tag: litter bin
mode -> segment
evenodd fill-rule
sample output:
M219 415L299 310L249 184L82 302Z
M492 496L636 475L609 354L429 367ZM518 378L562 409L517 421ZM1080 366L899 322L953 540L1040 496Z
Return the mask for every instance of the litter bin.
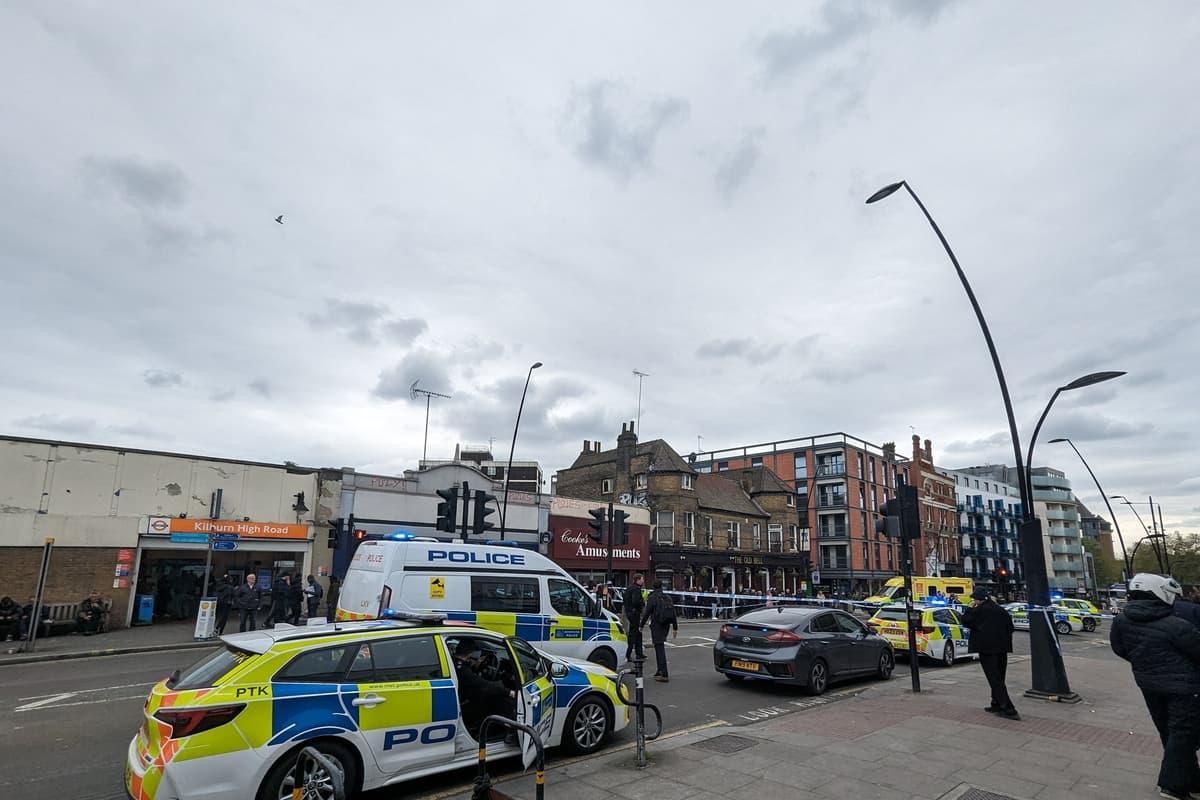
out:
M135 611L132 624L137 625L141 625L152 624L154 611L155 597L151 594L140 594L136 596Z

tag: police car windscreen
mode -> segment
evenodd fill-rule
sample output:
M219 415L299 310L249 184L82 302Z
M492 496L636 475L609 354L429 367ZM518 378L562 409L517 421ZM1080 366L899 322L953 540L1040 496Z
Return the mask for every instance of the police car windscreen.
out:
M895 609L881 609L874 617L878 619L900 621L905 621L906 617L905 608L897 608Z
M168 686L175 691L191 690L211 687L233 669L247 660L255 657L255 654L228 646L201 659L183 671L175 681Z

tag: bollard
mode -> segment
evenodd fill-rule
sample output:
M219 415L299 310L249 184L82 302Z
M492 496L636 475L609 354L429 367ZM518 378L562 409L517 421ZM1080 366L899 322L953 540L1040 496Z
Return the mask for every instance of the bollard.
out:
M633 671L623 670L617 673L617 696L624 704L635 708L636 766L640 769L647 767L646 742L655 740L662 734L662 716L656 705L644 703L644 679L643 666L646 658L635 658L630 661L634 667ZM647 736L645 722L645 711L647 707L656 717L656 729L653 734ZM631 673L635 679L635 695L631 703L623 678Z
M536 729L499 715L490 715L483 720L479 732L478 769L472 792L472 800L493 800L497 797L504 797L493 790L491 780L486 767L488 728L494 724L528 734L535 746L535 800L544 800L545 758L544 747Z

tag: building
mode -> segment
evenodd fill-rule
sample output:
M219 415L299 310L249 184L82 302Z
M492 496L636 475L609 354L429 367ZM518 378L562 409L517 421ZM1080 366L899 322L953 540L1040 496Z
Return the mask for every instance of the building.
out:
M650 569L656 580L672 583L673 588L718 591L799 593L807 581L807 532L802 537L800 505L792 487L759 465L718 476L697 471L662 439L639 443L632 423L624 424L615 449L603 450L599 441L585 441L582 451L570 468L557 472L553 479L558 496L603 503L618 502L647 509L651 524Z
M962 567L959 554L959 517L957 506L955 481L941 474L934 464L931 440L925 439L922 447L920 436L912 435L913 456L910 468L910 478L918 490L920 529L920 541L914 548L914 570L921 574L935 576L960 576Z
M113 603L109 625L117 628L132 622L136 594L152 598L156 618L193 618L207 562L212 576L230 575L239 580L252 571L265 581L280 572L328 575L331 558L323 534L319 546L314 546L316 531L326 531L340 494L340 474L312 468L101 445L0 436L0 558L4 562L3 591L22 601L34 593L45 540L54 539L44 600L48 603L78 603L94 588ZM212 533L225 534L221 549L208 549Z
M454 457L451 461L421 460L417 469L422 470L449 464L471 464L491 480L502 490L509 462L495 460L489 446L477 445L456 445ZM544 478L539 462L535 461L513 461L511 478L509 480L509 491L536 495L542 493Z
M1023 588L1024 581L1019 538L1019 525L1023 514L1018 487L986 476L980 476L963 471L938 470L944 477L954 482L959 528L962 574L980 584L1003 590L1007 587L1015 590ZM1001 568L1008 574L1000 574Z
M607 542L593 540L591 524L593 517L587 512L598 507L607 508L607 504L601 505L595 502L555 496L550 502L548 555L581 583L601 583L608 579L609 557ZM612 548L612 581L614 585L628 586L635 573L647 574L651 571L650 550L650 514L647 508L614 503L614 509L626 512L626 539Z
M885 581L901 571L901 545L875 532L874 522L880 505L895 496L897 484L910 482L910 463L896 456L894 445L878 446L841 432L705 452L693 456L697 473L722 475L750 468L766 468L796 494L800 550L808 553L813 567L813 582L829 593L866 596L877 591ZM916 570L921 562L914 560Z
M1085 562L1077 500L1071 490L1071 484L1062 471L1047 467L1035 467L1030 475L1034 513L1041 521L1048 582L1051 590L1073 595L1085 593L1091 580ZM989 465L962 469L957 471L979 477L985 477L1012 484L1017 482L1015 468L999 465Z

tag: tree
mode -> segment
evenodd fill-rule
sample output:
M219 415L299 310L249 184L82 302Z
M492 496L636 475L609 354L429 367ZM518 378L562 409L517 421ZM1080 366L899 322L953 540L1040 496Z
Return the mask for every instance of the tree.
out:
M1195 535L1183 536L1177 533L1166 538L1166 550L1170 565L1170 572L1182 585L1200 585L1200 538ZM1160 573L1167 571L1164 566L1160 566L1154 547L1156 543L1161 550L1164 540L1143 540L1136 548L1133 563L1135 573L1140 572Z
M1122 564L1096 540L1084 538L1083 543L1084 548L1092 557L1094 566L1097 589L1103 589L1121 580Z

